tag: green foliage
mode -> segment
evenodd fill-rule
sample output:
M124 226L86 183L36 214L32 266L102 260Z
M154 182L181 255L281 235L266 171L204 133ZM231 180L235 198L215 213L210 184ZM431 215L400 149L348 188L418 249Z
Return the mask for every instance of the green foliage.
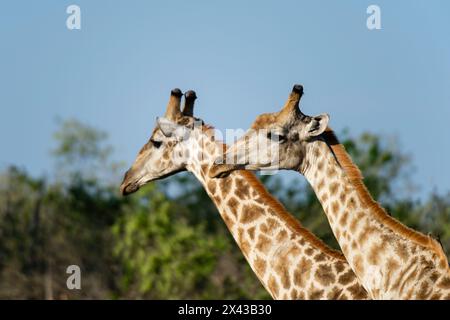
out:
M119 256L124 263L123 285L125 290L133 289L137 291L137 297L144 297L154 299L183 299L208 297L207 293L214 294L214 288L210 285L210 278L216 266L217 260L226 243L222 238L205 234L203 224L189 225L184 217L178 213L174 205L153 184L145 189L145 193L141 194L139 200L146 200L128 207L124 216L119 219L113 227L113 232L116 237L114 253Z
M57 143L57 147L53 151L54 154L58 159L63 160L68 163L79 163L87 160L106 161L112 150L110 146L105 146L103 145L108 135L104 132L83 124L77 120L71 119L61 123L61 128L53 135Z
M0 298L52 299L129 298L174 299L181 298L236 299L270 298L248 265L213 204L201 186L191 174L180 174L160 182L151 184L126 199L118 194L119 173L125 170L111 160L112 148L107 142L107 134L74 120L63 122L55 135L57 145L53 152L57 166L53 175L45 179L33 177L13 166L0 174ZM366 133L354 140L344 133L343 143L363 172L369 191L399 220L416 229L439 236L446 249L450 250L450 197L433 194L424 202L412 201L410 195L412 188L406 177L410 169L408 157L402 154L395 143L385 144L386 139ZM315 194L299 175L293 174L296 178L288 182L272 176L263 176L262 179L272 193L282 200L288 210L296 215L304 225L334 247L338 248ZM82 291L71 291L66 288L66 267L73 264L80 265L82 272Z
M84 124L75 119L70 119L59 123L60 127L53 135L56 143L56 147L52 151L56 161L57 168L56 177L61 181L66 181L81 180L87 182L91 182L105 186L110 186L117 181L118 171L121 167L121 163L111 161L111 157L113 153L113 148L107 142L107 133L86 124Z
M398 148L397 144L394 140L388 145L382 143L380 140L389 141L389 138L382 138L368 133L364 133L356 140L350 139L347 132L343 133L344 138L343 143L346 149L352 157L355 162L363 173L365 183L374 198L383 201L389 201L396 197L398 191L394 192L393 187L397 187L403 190L408 190L408 181L398 181L404 184L398 186L394 184L399 177L404 179L409 170L409 157L401 153Z

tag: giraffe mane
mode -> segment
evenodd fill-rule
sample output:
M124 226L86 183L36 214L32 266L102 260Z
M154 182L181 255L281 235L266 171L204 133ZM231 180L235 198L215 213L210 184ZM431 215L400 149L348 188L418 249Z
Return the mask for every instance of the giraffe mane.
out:
M395 232L419 245L432 250L442 261L447 268L449 267L448 260L441 244L431 236L427 235L408 227L389 215L381 205L373 199L364 183L362 174L359 168L354 163L342 144L339 141L333 130L328 127L322 136L332 151L338 163L343 169L346 175L355 189L360 198L374 213L374 217L382 224L386 226Z

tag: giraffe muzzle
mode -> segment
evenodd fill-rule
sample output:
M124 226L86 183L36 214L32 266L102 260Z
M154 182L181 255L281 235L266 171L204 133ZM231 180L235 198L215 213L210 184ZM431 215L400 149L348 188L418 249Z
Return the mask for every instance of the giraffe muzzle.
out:
M129 169L125 174L122 183L120 187L120 193L124 196L128 195L135 192L139 189L140 186L137 179L134 178L133 170Z
M121 187L120 188L121 194L124 196L131 194L139 190L139 185L136 183L122 183Z

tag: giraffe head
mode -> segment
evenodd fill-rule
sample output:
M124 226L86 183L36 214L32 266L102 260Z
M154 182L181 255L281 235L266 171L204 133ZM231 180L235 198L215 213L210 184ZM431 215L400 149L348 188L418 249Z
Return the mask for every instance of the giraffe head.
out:
M253 123L250 129L233 145L229 147L223 158L216 159L216 163L210 171L210 177L222 177L237 169L260 170L268 170L281 169L296 170L301 169L305 161L306 150L308 144L316 139L326 130L329 121L329 117L326 113L315 116L307 116L300 111L299 102L303 94L303 86L295 84L284 106L279 112L273 113L267 113L259 115Z
M185 171L189 161L190 138L197 127L196 124L204 124L201 120L193 117L193 109L196 96L195 91L189 91L185 93L185 103L182 112L180 109L181 100L183 95L180 89L173 89L171 93L164 117L157 118L156 125L148 142L142 147L130 169L126 173L120 188L123 195L126 195L135 192L142 186L150 182L167 177L181 171Z

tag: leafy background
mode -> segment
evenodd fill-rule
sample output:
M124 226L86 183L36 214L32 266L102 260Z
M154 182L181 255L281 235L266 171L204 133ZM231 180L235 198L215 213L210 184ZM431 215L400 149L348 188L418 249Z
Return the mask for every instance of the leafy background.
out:
M55 147L52 151L54 166L51 172L44 176L31 176L25 169L11 166L0 174L0 298L43 299L233 299L270 298L247 264L211 201L193 175L184 173L150 184L131 196L122 198L117 191L126 165L112 160L113 147L108 143L108 134L74 119L61 121L54 135ZM450 206L448 194L431 193L425 200L409 200L416 187L407 179L413 168L410 158L403 153L394 139L367 133L353 138L347 130L340 135L350 153L365 175L367 184L374 197L380 200L392 215L411 227L438 236L449 254L450 244ZM322 210L313 192L301 176L289 181L275 175L261 177L265 184L303 224L333 247L337 246ZM80 265L82 274L82 290L68 290L66 286L66 267L73 264Z

